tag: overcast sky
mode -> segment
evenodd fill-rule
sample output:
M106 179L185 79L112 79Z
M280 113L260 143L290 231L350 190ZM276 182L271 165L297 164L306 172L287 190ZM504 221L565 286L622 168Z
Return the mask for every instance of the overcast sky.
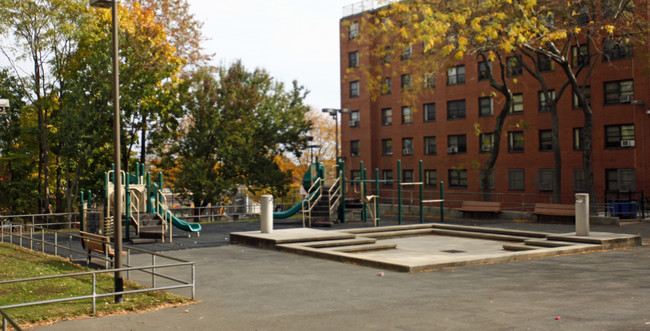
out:
M204 46L208 52L215 53L213 65L229 64L238 59L250 70L257 67L266 69L272 76L288 84L295 80L311 91L307 99L307 103L317 108L332 107L340 107L339 26L343 7L361 0L242 0L233 1L217 0L190 0L190 7L198 20L204 22L203 33L209 39Z

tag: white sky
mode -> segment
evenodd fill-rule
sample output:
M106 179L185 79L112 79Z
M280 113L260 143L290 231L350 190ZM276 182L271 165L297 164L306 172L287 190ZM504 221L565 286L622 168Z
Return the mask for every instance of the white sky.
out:
M244 66L251 70L259 67L267 70L272 77L284 82L289 86L294 79L310 91L306 102L316 108L333 107L340 107L339 26L343 7L361 0L239 0L235 1L217 0L189 0L190 8L198 20L204 22L203 33L209 39L204 46L207 51L215 54L213 65L230 64L240 58Z

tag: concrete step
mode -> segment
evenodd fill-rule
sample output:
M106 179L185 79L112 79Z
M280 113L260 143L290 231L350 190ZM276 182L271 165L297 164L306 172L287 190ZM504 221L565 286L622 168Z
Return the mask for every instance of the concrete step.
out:
M341 248L335 249L336 251L349 253L362 252L374 251L394 249L398 246L395 244L369 244L367 245L357 245Z
M455 230L447 230L434 228L432 231L435 234L450 236L454 236L472 238L491 240L503 241L524 242L531 238L520 236L508 235L489 233L467 231Z
M569 246L572 244L568 242L558 241L556 241L540 239L531 239L525 241L525 244L530 246L547 247L562 247Z
M372 238L383 238L381 239L397 238L413 236L418 236L432 234L432 229L428 228L429 229L415 229L409 230L389 231L375 232L360 234L360 236Z
M520 236L534 238L545 238L547 234L542 232L506 229L488 228L473 226L456 225L436 223L432 225L434 229L435 228L450 230L455 230L475 232L487 233L509 235Z
M349 233L360 234L380 232L387 232L404 230L423 229L431 229L433 224L411 224L409 225L405 225L389 226L369 228L361 228L357 229L343 230L344 232Z
M368 244L372 244L376 242L376 240L371 238L357 238L353 239L335 240L319 241L302 243L301 245L313 248L321 248L336 247L357 245Z
M511 251L527 251L539 249L539 247L529 246L530 245L514 244L505 244L502 246L504 250Z

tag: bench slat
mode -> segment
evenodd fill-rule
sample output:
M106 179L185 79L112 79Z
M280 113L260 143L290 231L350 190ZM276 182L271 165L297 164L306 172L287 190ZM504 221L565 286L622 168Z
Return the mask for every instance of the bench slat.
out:
M492 212L496 213L500 212L501 208L501 202L473 201L463 201L462 206L456 210L472 212Z
M556 216L575 216L575 206L568 204L552 204L536 203L534 209L533 214L545 215Z

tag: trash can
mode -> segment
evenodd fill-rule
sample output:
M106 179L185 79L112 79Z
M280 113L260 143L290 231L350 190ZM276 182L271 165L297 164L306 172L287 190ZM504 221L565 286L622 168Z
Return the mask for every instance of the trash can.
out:
M622 219L633 219L637 217L637 213L638 207L636 201L627 200L623 199L613 199L608 201L608 207L610 215L614 217L618 217Z

